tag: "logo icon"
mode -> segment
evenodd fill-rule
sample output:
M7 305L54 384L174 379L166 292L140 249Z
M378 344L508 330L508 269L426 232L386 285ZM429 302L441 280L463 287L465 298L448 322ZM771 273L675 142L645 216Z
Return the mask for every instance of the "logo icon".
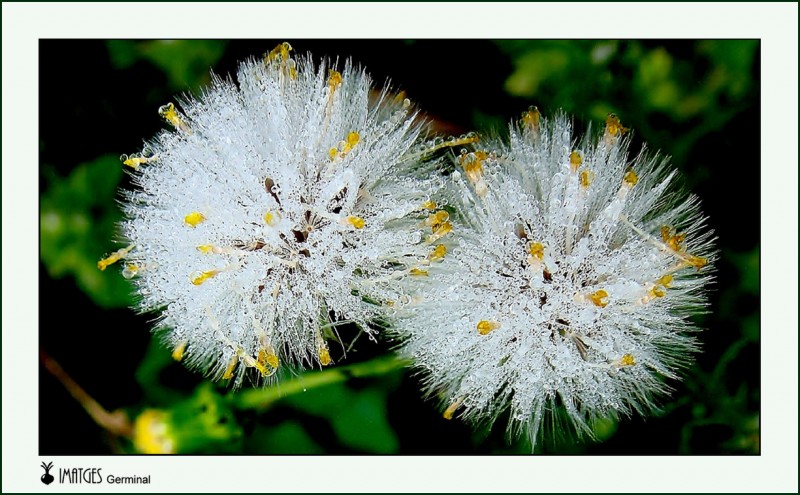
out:
M49 485L54 481L54 477L49 473L53 466L53 462L46 463L42 462L41 466L45 470L45 474L41 476L41 480L43 484Z

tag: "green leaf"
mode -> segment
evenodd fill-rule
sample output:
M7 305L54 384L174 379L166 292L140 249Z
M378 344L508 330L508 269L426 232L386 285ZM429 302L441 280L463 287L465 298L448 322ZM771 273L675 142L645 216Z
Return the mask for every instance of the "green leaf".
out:
M226 42L221 40L155 40L141 43L138 47L138 51L141 57L158 67L166 74L170 86L174 89L196 88L208 82L210 70L219 60L225 51Z
M106 155L93 161L77 166L67 178L55 178L41 197L40 207L40 251L41 259L51 277L58 278L73 276L79 288L101 307L108 308L128 306L132 304L132 285L114 269L102 271L97 268L97 262L107 254L125 246L113 242L117 223L122 217L115 201L116 191L122 176L122 166L116 156Z
M331 418L333 426L342 443L362 451L387 454L396 452L399 446L395 433L387 421L386 400L386 394L376 389L365 389L360 391L349 401L344 406L340 412Z
M248 436L245 446L245 452L251 452L257 454L276 454L280 455L295 454L323 454L324 450L309 436L300 424L294 421L286 421L273 428L257 426L252 434Z
M217 453L242 451L243 430L236 420L227 400L222 396L215 392L211 384L205 383L197 388L194 395L189 399L176 404L169 410L170 424L169 430L175 441L177 453Z

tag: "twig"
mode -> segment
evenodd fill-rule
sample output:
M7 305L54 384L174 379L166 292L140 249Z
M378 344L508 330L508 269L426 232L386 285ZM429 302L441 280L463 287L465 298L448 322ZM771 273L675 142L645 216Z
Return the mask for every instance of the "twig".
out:
M62 368L60 364L47 354L44 350L40 349L40 359L45 369L59 381L66 390L86 411L93 420L101 427L113 435L128 437L132 437L132 426L129 419L124 411L119 410L112 412L108 411L92 397Z

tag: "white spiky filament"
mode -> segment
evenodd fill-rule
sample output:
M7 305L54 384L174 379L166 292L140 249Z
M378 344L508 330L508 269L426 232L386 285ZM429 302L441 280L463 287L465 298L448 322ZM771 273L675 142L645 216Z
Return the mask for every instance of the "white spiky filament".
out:
M175 131L163 132L147 145L141 158L124 157L138 187L126 195L123 234L134 248L125 254L125 276L135 277L143 311L161 310L159 327L167 330L167 342L175 348L173 356L217 379L224 378L240 385L247 369L257 369L256 379L271 377L284 362L299 368L331 364L328 340L336 335L336 325L351 321L370 333L369 322L380 312L380 304L403 297L386 282L412 276L411 270L427 260L431 247L424 242L422 221L428 212L421 206L437 186L436 180L411 178L420 127L408 101L381 93L376 101L370 100L370 79L348 62L340 73L323 64L316 67L309 57L294 61L284 43L262 60L245 62L239 67L237 82L218 79L197 99L184 102L180 111L170 103L159 111ZM101 260L102 268L118 259Z
M492 141L459 156L449 189L459 243L429 279L415 281L421 290L416 303L397 311L403 351L424 371L426 391L443 402L446 419L457 415L477 423L491 424L505 411L510 410L509 432L515 436L526 430L535 446L541 430L556 428L566 415L570 429L591 435L593 422L599 418L652 410L655 398L670 390L665 378L676 378L696 348L690 315L706 306L702 288L709 283L713 240L695 197L681 194L665 159L642 153L629 161L624 130L613 115L600 138L575 138L569 121L563 116L548 122L529 112L518 126L511 126L510 145Z

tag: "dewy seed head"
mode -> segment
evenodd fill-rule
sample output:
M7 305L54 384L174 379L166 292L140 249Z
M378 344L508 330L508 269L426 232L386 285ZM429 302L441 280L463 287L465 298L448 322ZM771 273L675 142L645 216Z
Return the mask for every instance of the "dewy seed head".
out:
M534 444L556 408L564 410L575 432L592 434L588 425L596 418L654 409L654 397L664 394L664 378L674 378L696 350L688 308L703 306L708 262L713 259L712 236L695 201L686 202L686 196L676 189L664 163L642 153L629 160L624 128L616 116L609 116L602 135L589 140L576 136L566 117L547 120L532 109L525 113L520 124L512 126L509 143L481 140L482 153L466 150L456 157L445 200L457 214L444 220L430 214L424 223L435 230L454 223L456 246L430 275L432 283L424 286L418 302L398 314L404 318L395 329L403 340L402 354L413 359L425 375L426 392L442 401L446 418L459 411L462 419L488 425L510 410L510 432L528 432ZM659 218L672 223L662 229L652 223L654 208ZM484 194L477 193L477 183L485 183Z

